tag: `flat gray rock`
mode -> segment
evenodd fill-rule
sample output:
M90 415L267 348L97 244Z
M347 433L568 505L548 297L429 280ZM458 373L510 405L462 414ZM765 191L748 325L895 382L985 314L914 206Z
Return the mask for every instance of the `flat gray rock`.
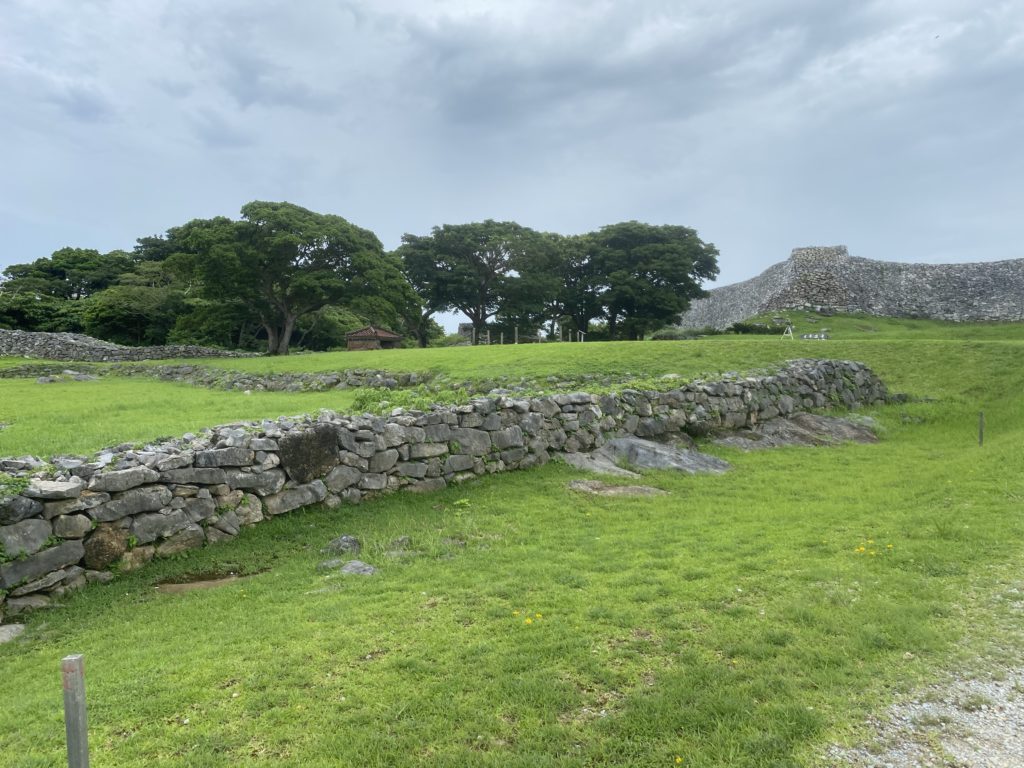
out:
M23 633L25 629L25 625L19 624L7 624L5 625L0 625L0 644L3 644L12 641Z
M725 461L688 447L680 447L635 437L622 437L610 440L603 446L588 454L576 453L564 454L564 460L572 466L595 473L634 478L640 477L633 469L671 469L691 474L706 473L719 474L728 470L731 466Z
M345 563L340 569L340 574L353 575L363 575L367 576L376 574L379 570L373 566L358 560L352 560Z
M331 553L335 554L344 553L359 554L361 550L361 542L355 536L347 535L342 535L329 542L326 546L321 549L321 553Z
M647 486L626 485L622 486L610 485L598 480L584 480L580 479L571 481L568 487L572 490L595 495L616 497L621 496L654 496L667 495L667 491Z
M812 446L835 445L843 442L876 443L878 439L873 429L875 421L864 416L853 419L807 413L798 413L789 418L779 418L766 421L754 427L724 434L712 440L716 444L739 448L746 451L785 446Z
M703 473L720 474L728 470L731 466L723 460L700 452L691 448L680 448L670 445L634 437L614 438L597 450L594 455L604 456L616 465L625 465L642 469L670 469L693 474Z
M613 461L605 456L594 453L570 453L561 455L561 459L571 466L581 470L595 473L628 478L639 478L639 474L619 466Z

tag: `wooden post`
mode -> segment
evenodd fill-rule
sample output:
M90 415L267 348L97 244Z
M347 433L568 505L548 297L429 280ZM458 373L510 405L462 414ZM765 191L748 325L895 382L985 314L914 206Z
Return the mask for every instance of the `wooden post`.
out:
M68 762L69 768L88 768L89 763L87 733L87 718L84 673L84 655L69 655L61 660Z
M491 332L489 328L487 331L487 346L491 345Z
M984 411L980 412L979 411L978 433L978 441L979 447L983 446L984 438L984 434L985 422Z
M514 330L514 343L518 345L518 327L516 326Z
M500 345L504 345L504 333L503 330L500 334Z

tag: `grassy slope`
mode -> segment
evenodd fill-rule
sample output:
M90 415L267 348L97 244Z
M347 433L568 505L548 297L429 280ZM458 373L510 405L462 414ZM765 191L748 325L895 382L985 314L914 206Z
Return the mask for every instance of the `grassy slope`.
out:
M257 372L324 371L364 368L443 373L454 380L557 376L572 377L584 374L653 376L674 372L692 378L774 365L793 357L822 356L862 360L873 366L896 391L938 395L957 385L939 373L943 367L974 369L977 360L993 353L992 343L1006 350L1017 350L1024 341L1024 324L958 324L856 317L820 318L812 325L803 313L793 317L798 329L830 327L832 341L790 341L772 337L719 336L697 341L637 343L554 344L296 355L284 358L262 358L195 362ZM207 391L174 384L109 378L99 381L38 385L29 379L0 381L0 422L9 425L0 432L0 456L30 454L46 456L56 452L85 453L121 442L145 441L227 421L262 418L326 408L343 411L353 402L351 391L292 394ZM974 393L982 408L985 384ZM0 364L15 362L0 357Z
M939 399L878 410L885 437L879 445L742 454L719 449L735 468L720 478L651 473L644 480L671 492L664 499L598 500L573 494L564 486L576 474L561 465L484 480L431 496L394 495L355 509L303 511L248 530L235 543L196 552L75 595L60 610L32 615L26 639L0 649L0 765L58 765L62 762L58 660L68 652L86 652L94 762L107 765L645 765L760 766L813 764L827 741L854 736L859 723L897 690L931 677L968 651L996 638L1023 566L1024 342L942 340L917 341L835 341L813 347L832 356L865 358L899 388ZM384 569L373 579L330 580L315 569L320 543L339 533L357 533L368 546L362 557ZM175 596L156 594L151 585L164 576L221 567L267 572L216 590ZM775 339L710 339L694 348L716 359L774 355ZM419 557L388 559L388 542L400 535L411 535ZM983 406L989 425L985 447L976 447L976 414ZM660 357L672 344L628 346ZM1004 651L1018 662L1019 645L999 639Z
M143 442L166 436L178 436L188 431L238 420L267 418L315 411L319 408L346 409L354 399L352 391L312 393L255 392L250 394L205 389L167 382L111 377L87 382L66 381L44 385L37 384L34 379L0 379L0 422L9 425L0 432L0 456L31 454L45 456L62 453L82 454L125 442Z

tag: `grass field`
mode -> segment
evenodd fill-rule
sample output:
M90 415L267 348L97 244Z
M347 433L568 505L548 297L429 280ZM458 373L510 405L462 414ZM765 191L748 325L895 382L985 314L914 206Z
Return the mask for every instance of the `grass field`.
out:
M93 763L111 766L412 766L823 766L825 745L864 738L864 717L879 712L894 695L957 668L1022 663L1018 612L1024 592L1024 328L922 324L847 334L862 318L828 318L835 340L818 343L727 337L677 343L562 345L381 353L399 370L454 370L457 353L476 377L523 370L534 376L587 372L686 375L763 365L796 356L850 357L870 363L893 387L930 400L876 409L884 438L878 445L747 453L715 449L735 467L722 477L692 477L650 471L643 480L670 493L655 499L594 499L566 489L576 472L561 464L477 481L429 496L393 495L353 508L304 510L246 530L235 542L190 553L75 594L58 609L31 615L24 638L0 648L0 766L55 766L63 764L59 658L69 653L86 653ZM382 569L371 578L329 578L316 568L323 543L344 532L364 540L363 559ZM255 575L217 589L170 596L153 590L159 580L226 569ZM282 395L287 414L306 410L318 395ZM391 540L410 535L414 555L390 557ZM327 365L310 356L236 364ZM987 413L986 445L977 446L977 411ZM421 356L422 365L405 364L405 354Z
M861 317L827 317L798 313L793 316L798 331L828 327L833 337L830 341L794 341L762 336L716 336L694 341L519 345L325 353L284 357L188 361L258 373L325 372L359 368L442 374L452 381L529 378L543 384L546 377L572 379L586 375L649 378L671 373L691 378L775 366L790 358L811 356L855 359L872 365L894 390L919 394L975 397L979 409L1002 380L1011 380L1024 345L1024 324L963 324ZM31 379L0 379L0 444L0 456L31 454L46 457L55 453L87 453L122 442L143 442L229 421L274 417L324 409L349 410L355 396L350 390L309 393L225 392L143 380L106 377L98 381L38 385ZM961 387L958 377L980 367L996 378ZM0 368L27 361L0 357ZM940 375L943 369L957 372L957 377ZM379 399L394 399L384 390ZM1003 366L998 354L1008 355Z

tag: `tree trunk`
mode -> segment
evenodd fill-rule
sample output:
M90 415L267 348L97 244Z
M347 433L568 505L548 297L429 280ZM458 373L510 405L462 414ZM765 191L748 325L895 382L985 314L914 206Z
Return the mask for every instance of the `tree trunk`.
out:
M264 322L264 327L267 333L267 353L270 355L274 355L278 354L279 332L277 327L272 323L268 322Z
M288 355L291 338L296 323L297 317L291 314L285 314L284 323L278 343L278 350L276 354L281 355Z

